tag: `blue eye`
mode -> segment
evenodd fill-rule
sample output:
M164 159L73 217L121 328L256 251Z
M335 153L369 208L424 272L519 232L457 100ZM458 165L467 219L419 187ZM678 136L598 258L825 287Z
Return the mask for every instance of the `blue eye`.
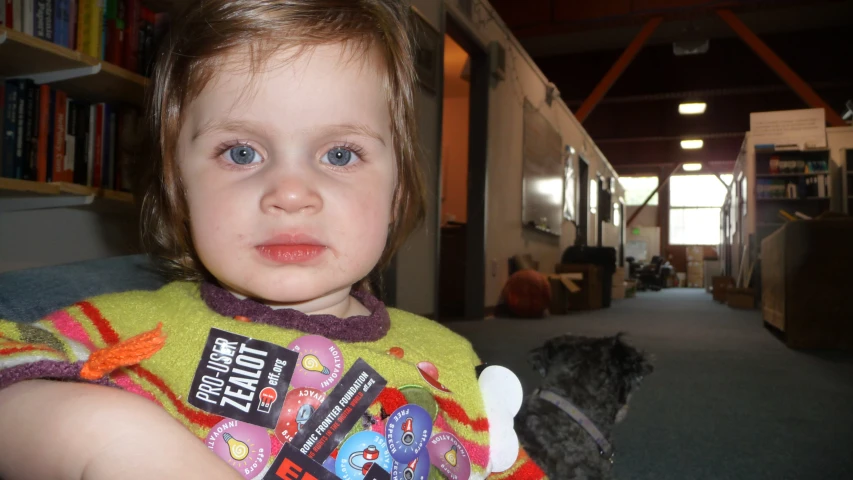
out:
M354 156L353 152L347 149L339 147L335 147L327 152L325 156L326 160L331 164L335 166L345 166L352 161Z
M251 147L247 145L239 145L229 149L228 152L230 159L235 163L239 165L248 165L254 162L259 156L257 152Z

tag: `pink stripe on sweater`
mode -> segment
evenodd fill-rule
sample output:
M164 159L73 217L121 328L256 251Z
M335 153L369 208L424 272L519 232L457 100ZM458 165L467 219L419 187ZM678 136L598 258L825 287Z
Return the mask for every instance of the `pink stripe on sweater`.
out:
M111 380L123 390L130 392L148 399L156 403L162 407L162 403L158 401L154 395L147 391L141 386L133 381L127 374L120 371L116 371L110 375Z
M469 457L473 463L485 469L489 461L489 448L466 440L456 432L450 424L446 420L443 415L438 414L434 423L434 426L441 430L452 434L458 438L463 444L468 453Z
M53 324L60 334L83 345L91 351L93 351L97 349L81 325L65 310L60 310L48 315L47 320Z

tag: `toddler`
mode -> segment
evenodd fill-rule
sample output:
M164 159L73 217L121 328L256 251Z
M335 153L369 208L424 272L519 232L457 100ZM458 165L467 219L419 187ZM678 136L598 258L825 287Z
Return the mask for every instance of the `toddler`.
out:
M385 306L370 293L366 279L383 268L424 215L424 193L416 152L413 94L416 87L409 27L409 8L400 0L206 0L191 7L174 23L157 58L147 103L149 143L137 179L143 241L173 281L159 290L109 294L77 303L34 324L0 322L0 476L6 480L40 478L290 478L393 479L543 478L541 472L518 448L511 421L521 402L518 380L500 367L488 367L478 381L480 362L467 341L429 320Z

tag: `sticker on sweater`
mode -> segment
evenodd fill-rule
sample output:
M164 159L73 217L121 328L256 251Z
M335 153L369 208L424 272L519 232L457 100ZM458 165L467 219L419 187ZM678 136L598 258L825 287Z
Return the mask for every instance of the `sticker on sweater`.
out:
M372 431L362 431L353 436L342 445L337 457L335 467L336 473L341 480L362 480L367 478L368 471L376 464L388 473L392 469L393 461L383 435Z
M318 463L310 459L303 454L290 443L285 443L272 465L262 480L338 480L338 477Z
M345 436L361 418L386 385L387 381L363 360L359 358L341 379L339 383L319 408L308 420L294 437L291 444L310 459L321 462L340 444Z
M433 436L430 440L427 448L429 452L430 462L437 468L450 480L468 480L471 473L471 463L467 451L460 441L453 434L447 433L440 433Z
M335 343L324 337L317 335L307 335L299 338L290 343L287 348L299 354L295 373L291 382L294 388L303 387L312 388L326 392L331 389L339 382L341 378L344 361L341 351Z
M424 380L432 387L447 393L452 393L448 388L438 381L439 372L435 365L430 362L425 361L417 364L418 370Z
M415 459L424 448L432 432L432 420L429 414L422 408L416 405L407 404L397 409L388 417L385 429L386 442L393 459L398 462L407 463Z
M255 478L266 466L269 461L271 449L271 441L266 429L257 426L231 419L224 419L211 429L205 439L207 447L241 474L246 479Z
M321 391L311 388L304 387L293 389L286 395L279 419L275 430L275 434L278 439L284 443L291 441L296 434L314 413L326 398L326 395Z
M204 411L271 429L276 425L298 355L294 352L274 344L217 329L211 328L187 398L190 404Z
M394 462L391 473L391 480L428 480L431 466L428 449L423 449L414 460L407 463Z

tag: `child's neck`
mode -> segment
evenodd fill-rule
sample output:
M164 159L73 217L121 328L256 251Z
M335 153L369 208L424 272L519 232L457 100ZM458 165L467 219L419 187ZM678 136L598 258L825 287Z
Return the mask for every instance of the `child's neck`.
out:
M346 318L354 316L359 316L370 315L370 311L365 307L355 298L349 294L350 290L347 288L322 297L304 302L292 303L276 303L256 298L253 300L268 306L273 309L283 309L287 308L297 310L307 315L331 315L341 318ZM247 299L246 295L238 293L226 287L226 289L239 299Z

